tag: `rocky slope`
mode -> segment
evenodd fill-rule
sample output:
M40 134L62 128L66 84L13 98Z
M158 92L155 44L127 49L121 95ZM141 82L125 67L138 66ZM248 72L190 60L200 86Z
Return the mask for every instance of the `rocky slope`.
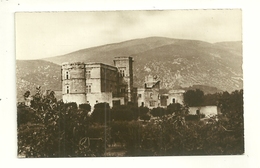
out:
M17 60L16 63L16 79L17 97L17 101L22 101L23 99L23 94L28 90L33 94L36 90L36 86L41 86L43 91L49 89L54 90L61 90L61 73L60 66L56 64L49 62L41 60Z

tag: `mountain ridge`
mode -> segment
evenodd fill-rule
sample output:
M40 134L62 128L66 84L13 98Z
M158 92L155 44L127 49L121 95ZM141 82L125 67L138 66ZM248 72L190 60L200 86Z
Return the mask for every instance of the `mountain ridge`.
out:
M225 42L211 43L197 40L175 39L160 37L147 37L149 38L135 39L122 42L98 46L79 50L63 55L36 60L35 64L39 61L44 61L38 64L44 65L38 69L36 65L30 65L29 61L26 65L20 63L17 68L21 71L18 76L18 80L24 76L32 74L37 76L38 74L29 69L23 70L23 66L29 66L32 70L36 68L38 73L45 73L44 80L52 80L47 78L46 73L50 73L50 76L54 76L55 80L50 85L53 90L53 84L56 83L55 88L57 90L56 86L60 86L60 77L56 77L60 74L60 65L64 62L74 62L78 61L83 62L101 62L106 64L113 65L113 58L119 56L131 56L134 60L134 85L138 87L143 87L144 77L149 74L158 76L161 81L161 85L163 89L170 89L178 86L183 88L192 86L193 85L203 85L217 88L224 91L231 91L243 88L242 54L242 42L237 41L233 42ZM30 83L34 82L26 78ZM49 70L53 68L53 72ZM40 83L40 80L35 83Z

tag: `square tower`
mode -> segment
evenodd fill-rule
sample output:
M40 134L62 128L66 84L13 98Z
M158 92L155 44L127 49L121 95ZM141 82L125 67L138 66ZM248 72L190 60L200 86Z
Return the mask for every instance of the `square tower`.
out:
M131 57L115 57L114 62L114 66L118 68L118 70L120 73L124 83L126 85L127 101L128 102L133 102L133 69L133 58Z

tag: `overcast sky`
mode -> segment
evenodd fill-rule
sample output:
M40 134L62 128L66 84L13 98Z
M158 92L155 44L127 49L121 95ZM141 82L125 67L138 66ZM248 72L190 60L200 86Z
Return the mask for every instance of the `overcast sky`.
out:
M81 49L138 38L143 38L153 36L159 36L173 38L201 40L206 41L211 43L225 41L238 41L242 40L242 14L240 10L177 10L173 11L127 11L105 12L53 12L31 13L16 13L15 17L16 23L16 59L38 59L66 54Z

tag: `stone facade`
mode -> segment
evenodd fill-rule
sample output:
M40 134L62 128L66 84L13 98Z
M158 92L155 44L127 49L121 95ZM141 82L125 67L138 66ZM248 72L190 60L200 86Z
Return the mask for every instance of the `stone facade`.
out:
M144 88L141 88L137 90L138 100L138 106L144 106L150 108L154 108L160 106L160 100L159 102L160 94L159 96L160 85L160 81L156 79L158 78L156 77L154 77L150 75L145 78L145 83Z
M183 93L186 91L182 90L172 90L168 92L170 93L165 94L161 94L159 93L160 89L160 82L157 78L157 76L153 76L149 75L150 76L145 77L145 81L144 88L139 88L138 91L137 95L138 97L138 106L144 106L150 108L150 109L158 107L162 107L165 108L172 103L176 103L183 104Z
M115 104L126 104L135 100L136 95L134 95L133 78L133 59L130 57L116 57L114 61L114 66L108 65L101 63L85 63L81 62L71 63L63 63L61 68L62 82L62 86L63 102L76 102L79 106L79 104L88 103L93 106L97 103L105 102L109 103L111 107Z

